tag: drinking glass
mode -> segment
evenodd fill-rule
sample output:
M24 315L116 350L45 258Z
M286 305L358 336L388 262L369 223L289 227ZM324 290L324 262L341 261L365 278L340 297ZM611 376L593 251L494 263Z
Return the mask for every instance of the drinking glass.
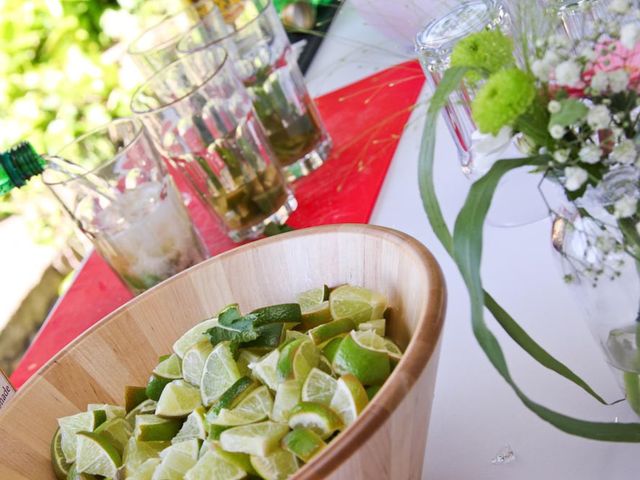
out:
M328 156L331 146L331 140L323 124L316 107L306 88L303 76L294 57L286 33L270 0L244 0L222 14L216 7L178 43L178 52L189 53L217 45L224 47L233 61L235 69L252 97L255 110L267 133L270 145L284 168L288 179L293 180L308 174L322 165Z
M52 157L46 157L48 164L42 175L43 180L82 232L92 241L94 246L133 293L137 294L183 270L204 260L208 254L192 224L181 198L162 162L159 154L139 121L132 119L121 119L80 137L64 147Z
M260 236L268 223L284 223L298 205L283 176L276 158L267 141L265 133L253 109L250 97L236 74L224 49L219 46L200 50L179 59L151 77L133 96L132 109L147 127L162 153L191 184L202 199L218 216L224 229L235 242Z
M551 7L558 16L560 20L561 32L567 35L572 40L579 40L594 33L595 22L607 20L609 16L607 9L608 2L600 0L560 0Z
M471 0L461 4L447 14L429 23L416 35L416 49L427 80L428 89L434 92L450 64L451 53L457 42L469 35L485 29L501 29L506 35L512 31L510 14L501 0ZM462 84L450 97L443 110L443 117L453 139L463 171L472 181L486 173L494 161L504 158L515 158L523 156L515 140L507 135L491 145L487 142L487 136L480 134L471 115L471 104L476 92L469 84ZM542 219L548 215L548 210L539 190L540 176L527 173L521 169L507 173L496 192L488 218L489 223L498 226L518 226Z

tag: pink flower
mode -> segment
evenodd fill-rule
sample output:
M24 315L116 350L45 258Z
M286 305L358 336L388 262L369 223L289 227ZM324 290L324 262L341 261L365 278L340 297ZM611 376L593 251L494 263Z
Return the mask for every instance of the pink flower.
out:
M584 81L589 85L595 75L600 72L608 74L619 71L625 72L629 77L629 87L640 91L640 42L636 44L633 50L626 49L620 41L608 41L598 44L595 49L597 56L596 60L587 64L583 76ZM600 89L596 87L596 92Z

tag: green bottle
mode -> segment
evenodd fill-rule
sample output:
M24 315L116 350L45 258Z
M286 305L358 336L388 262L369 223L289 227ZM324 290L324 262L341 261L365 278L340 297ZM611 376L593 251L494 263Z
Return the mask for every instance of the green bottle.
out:
M10 149L0 153L0 195L6 194L15 188L19 188L25 185L31 177L41 174L46 166L46 162L35 150L29 142L23 142Z

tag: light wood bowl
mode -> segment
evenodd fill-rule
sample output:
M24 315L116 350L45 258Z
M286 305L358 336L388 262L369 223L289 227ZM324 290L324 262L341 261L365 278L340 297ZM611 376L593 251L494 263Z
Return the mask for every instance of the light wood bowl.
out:
M392 307L387 332L406 352L391 376L357 421L332 442L325 452L300 470L295 479L420 479L421 475L437 365L439 340L446 303L445 287L439 266L426 248L412 237L389 229L364 225L340 225L320 227L298 231L246 245L213 258L182 273L141 295L105 318L65 348L26 383L0 414L0 480L40 480L54 478L50 465L49 449L57 418L85 410L88 403L122 403L124 385L144 385L159 356L170 351L172 343L191 325L214 314L227 304L238 301L244 311L270 304L291 301L296 293L325 284L334 286L346 283L363 286L385 293Z

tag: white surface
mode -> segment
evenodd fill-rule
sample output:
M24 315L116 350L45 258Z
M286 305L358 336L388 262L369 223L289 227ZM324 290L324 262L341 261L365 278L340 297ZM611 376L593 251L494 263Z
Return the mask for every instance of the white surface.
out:
M417 110L400 142L372 217L371 223L392 227L411 234L430 248L442 266L447 281L449 301L423 477L436 480L487 479L529 480L582 479L614 480L637 478L640 446L591 441L567 435L539 419L524 406L492 367L473 337L470 325L468 295L457 270L434 236L422 208L416 179L418 151L425 110ZM622 396L559 273L549 245L550 227L548 220L526 226L507 229L486 227L483 272L485 286L540 344L584 378L610 402ZM348 3L334 23L308 74L309 87L315 96L410 58L394 47L386 37L366 25ZM531 360L503 333L491 318L486 320L500 340L515 379L533 399L560 412L597 421L636 421L635 417L625 403L609 407L602 406L581 390ZM449 134L441 123L437 147L436 182L445 217L452 224L470 185L460 171ZM516 460L508 464L494 465L490 462L506 443L514 449Z

